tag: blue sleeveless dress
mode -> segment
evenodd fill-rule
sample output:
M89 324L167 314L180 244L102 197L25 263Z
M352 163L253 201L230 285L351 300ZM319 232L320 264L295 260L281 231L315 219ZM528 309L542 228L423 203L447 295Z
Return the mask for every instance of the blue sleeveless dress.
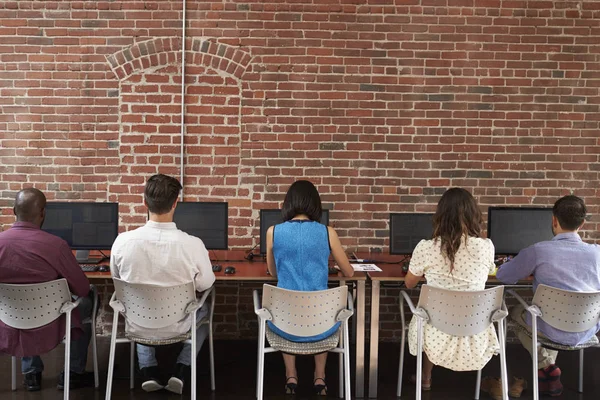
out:
M303 291L318 291L327 289L328 275L328 261L330 253L329 234L326 226L318 222L306 220L291 220L274 226L273 241L273 251L276 267L279 287L290 290ZM271 322L267 321L270 329L278 335L290 341L297 342L314 342L322 340L330 336L339 329L340 322L328 331L318 335L307 337L291 335L274 326Z

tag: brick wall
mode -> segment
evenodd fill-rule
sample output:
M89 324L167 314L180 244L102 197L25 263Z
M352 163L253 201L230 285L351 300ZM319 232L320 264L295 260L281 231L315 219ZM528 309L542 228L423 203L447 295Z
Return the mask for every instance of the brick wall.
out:
M600 1L403 0L389 1L365 0L297 1L269 0L208 2L188 0L187 5L186 75L185 196L187 200L227 200L230 205L230 248L248 249L258 242L258 209L278 206L289 183L303 176L316 183L330 212L330 220L349 250L387 251L388 212L432 210L441 193L449 186L463 186L473 191L481 205L549 205L559 196L572 191L587 201L592 216L584 231L585 240L600 242L599 224L600 118ZM5 230L13 221L10 209L15 191L29 185L43 189L50 199L119 201L123 230L135 227L145 220L140 194L146 177L158 171L175 175L180 174L181 1L19 1L0 2L0 226Z

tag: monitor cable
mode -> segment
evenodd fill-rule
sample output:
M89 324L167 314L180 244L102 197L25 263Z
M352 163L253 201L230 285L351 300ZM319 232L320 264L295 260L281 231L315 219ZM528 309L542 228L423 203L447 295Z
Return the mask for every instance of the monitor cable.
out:
M245 257L245 259L249 261L253 261L255 256L258 256L252 252L258 247L260 243L258 244L257 244L249 251Z

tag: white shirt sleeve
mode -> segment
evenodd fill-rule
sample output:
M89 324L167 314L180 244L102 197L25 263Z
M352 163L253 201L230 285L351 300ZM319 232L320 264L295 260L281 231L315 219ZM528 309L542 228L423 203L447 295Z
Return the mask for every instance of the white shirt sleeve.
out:
M111 249L110 260L110 271L113 278L121 279L120 276L121 258L119 253L119 249L120 245L119 237L117 237Z
M488 263L489 267L489 275L490 275L495 272L496 266L494 262L495 250L493 243L490 239L485 239L488 243L489 248L489 252L486 256L486 262Z
M197 271L194 279L196 291L201 292L206 290L210 288L214 283L216 278L212 269L212 264L209 257L209 254L204 245L200 239L195 239L200 243L194 243L197 249L197 254L196 263L195 267Z
M425 273L429 263L430 252L431 252L430 240L421 240L417 245L414 250L411 259L410 258L409 270L413 275L418 276L423 276Z

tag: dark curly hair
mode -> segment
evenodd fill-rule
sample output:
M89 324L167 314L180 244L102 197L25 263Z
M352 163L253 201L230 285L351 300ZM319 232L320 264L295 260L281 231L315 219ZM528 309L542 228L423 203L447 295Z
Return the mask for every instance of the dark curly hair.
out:
M445 192L438 203L436 211L433 217L433 239L441 241L441 248L442 254L451 262L451 272L454 268L455 256L461 244L463 236L470 237L481 237L482 223L482 215L476 201L469 191L462 188L451 188Z

